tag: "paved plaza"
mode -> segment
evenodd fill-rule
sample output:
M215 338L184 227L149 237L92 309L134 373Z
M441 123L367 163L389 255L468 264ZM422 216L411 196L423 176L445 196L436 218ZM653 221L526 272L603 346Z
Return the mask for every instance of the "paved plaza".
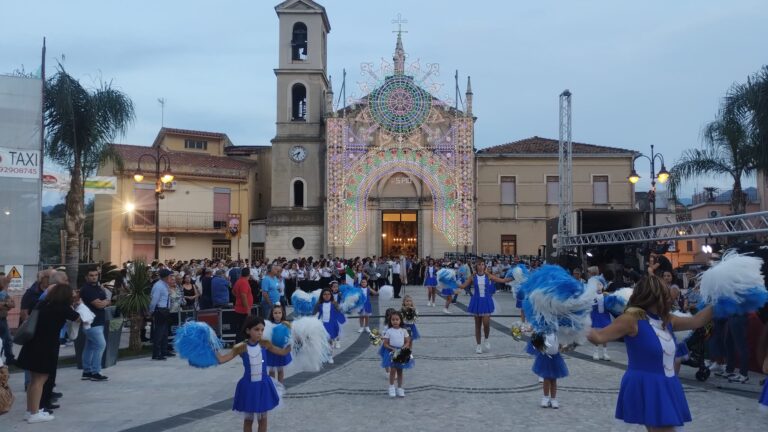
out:
M583 347L565 356L571 376L559 381L560 410L538 408L542 388L530 370L532 359L524 353L524 343L513 340L507 330L514 317L494 317L490 352L475 355L472 320L460 308L452 307L453 316L442 315L441 307L425 308L423 288L409 286L406 291L415 296L421 317L418 324L422 337L414 346L415 368L405 372L406 399L391 399L386 395L387 377L379 365L377 349L369 343L367 335L358 335L356 320L349 319L342 333L342 350L336 352L336 364L326 366L321 372L289 375L283 405L269 414L270 431L323 431L398 430L429 431L480 430L484 432L518 430L541 431L552 430L575 431L617 430L613 417L616 397L626 359L622 343L610 344L611 363L591 360L591 347ZM239 359L215 368L198 371L177 358L162 363L145 358L122 361L103 372L110 377L109 382L80 382L80 371L70 366L58 370L58 390L65 394L52 423L28 425L22 421L24 409L23 374L14 372L10 383L17 399L12 411L0 417L0 431L54 430L59 431L176 431L183 432L241 430L242 419L230 411L235 384L243 372ZM705 383L695 381L692 368L684 366L681 373L694 421L687 427L687 431L765 431L768 415L758 410L759 380L763 376L752 373L749 384L738 385L713 377ZM496 297L501 314L517 314L511 294L499 292ZM394 300L378 302L379 312L396 305ZM461 296L458 303L466 303L469 297Z

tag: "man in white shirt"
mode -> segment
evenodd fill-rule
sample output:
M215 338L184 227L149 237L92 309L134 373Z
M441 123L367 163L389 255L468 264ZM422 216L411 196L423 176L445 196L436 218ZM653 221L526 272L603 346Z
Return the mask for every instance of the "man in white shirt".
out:
M401 264L399 260L395 260L392 264L392 278L394 290L394 298L401 298L400 294L402 286L401 275Z

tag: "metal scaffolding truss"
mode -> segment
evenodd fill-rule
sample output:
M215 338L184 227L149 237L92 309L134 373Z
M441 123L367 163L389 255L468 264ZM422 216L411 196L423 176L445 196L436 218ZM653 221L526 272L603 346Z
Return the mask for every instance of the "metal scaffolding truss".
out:
M594 246L616 244L638 243L651 241L691 239L696 238L719 237L751 235L762 233L768 233L768 211L753 213L669 224L623 230L599 232L569 236L561 240L563 248L572 248L582 246Z

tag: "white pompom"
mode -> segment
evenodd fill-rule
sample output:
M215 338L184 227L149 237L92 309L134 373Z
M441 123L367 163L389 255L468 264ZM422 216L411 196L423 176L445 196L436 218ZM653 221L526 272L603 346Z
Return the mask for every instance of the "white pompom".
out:
M761 272L762 260L758 257L741 254L734 252L728 252L722 258L720 262L716 263L701 275L700 293L703 301L708 304L714 303L717 299L722 297L731 298L736 297L736 293L748 290L752 288L764 285L764 279Z
M693 331L691 330L685 330L681 331L676 331L674 332L677 343L684 343L692 335ZM692 317L692 314L686 312L676 311L672 311L671 314L680 317Z
M329 336L321 321L313 317L303 317L293 321L291 328L291 336L292 354L293 360L288 367L297 371L317 372L321 369L323 364L328 362L331 357L331 347L328 340Z
M391 300L394 296L394 287L390 285L383 285L383 286L379 288L379 295L381 299L387 300Z

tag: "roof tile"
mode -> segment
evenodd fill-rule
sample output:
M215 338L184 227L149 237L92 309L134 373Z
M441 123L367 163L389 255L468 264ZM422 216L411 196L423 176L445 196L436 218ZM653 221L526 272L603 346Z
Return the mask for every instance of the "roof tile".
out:
M559 141L557 140L535 136L520 140L479 150L480 154L558 154L559 150ZM573 142L573 154L618 154L635 153L635 151L620 148Z
M206 153L197 153L177 151L164 151L163 153L168 155L171 165L171 171L176 175L199 176L223 178L227 179L246 180L250 164L227 157L217 156L212 156ZM138 160L144 154L154 154L156 150L152 147L134 145L112 144L122 157L126 171L131 172L138 168ZM142 167L147 168L146 162Z

